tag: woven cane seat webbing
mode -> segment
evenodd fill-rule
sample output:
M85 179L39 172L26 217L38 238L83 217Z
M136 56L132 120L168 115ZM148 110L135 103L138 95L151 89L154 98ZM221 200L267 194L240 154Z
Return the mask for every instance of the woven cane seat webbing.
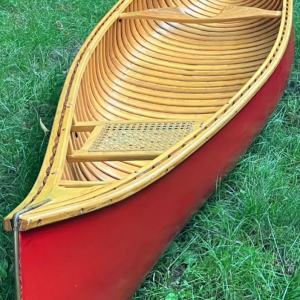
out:
M168 149L192 132L195 122L191 121L177 122L169 122L165 122L125 123L110 123L105 124L99 135L96 138L89 150L89 152L94 152L133 151L163 151Z

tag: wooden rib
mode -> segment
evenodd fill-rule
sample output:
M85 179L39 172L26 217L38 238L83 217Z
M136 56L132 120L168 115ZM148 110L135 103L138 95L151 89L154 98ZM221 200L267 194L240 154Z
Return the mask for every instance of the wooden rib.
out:
M108 184L114 183L114 181L77 181L65 180L61 180L59 185L68 188L84 188L96 186L104 186Z
M199 24L208 23L216 23L246 20L250 19L265 18L278 18L282 15L281 11L271 11L252 7L232 6L228 6L223 9L220 13L213 17L209 18L196 18L190 15L188 9L181 7L173 7L157 9L152 9L141 11L120 14L120 19L142 19L160 21L170 22L189 23Z

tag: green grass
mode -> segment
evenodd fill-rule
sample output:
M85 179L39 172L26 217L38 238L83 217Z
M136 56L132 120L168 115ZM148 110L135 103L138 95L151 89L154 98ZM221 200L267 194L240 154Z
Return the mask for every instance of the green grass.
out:
M300 53L297 49L295 64L289 85L282 101L267 126L232 173L219 186L204 208L193 218L159 261L133 299L137 300L216 299L261 299L300 300L300 107L299 95ZM1 0L0 7L0 202L0 215L1 219L26 196L34 182L43 159L47 141L39 126L38 119L40 115L47 127L51 127L58 99L70 64L87 35L116 0L93 1L89 0ZM0 232L0 300L14 300L12 234ZM295 16L298 50L300 45L300 3L295 3Z

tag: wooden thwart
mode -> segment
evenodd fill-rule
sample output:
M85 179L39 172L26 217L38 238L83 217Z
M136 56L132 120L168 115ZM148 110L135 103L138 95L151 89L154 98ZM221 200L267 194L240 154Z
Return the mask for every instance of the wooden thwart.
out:
M282 11L276 11L261 9L255 7L233 6L228 6L223 9L220 13L213 17L209 18L197 18L189 14L189 12L186 8L180 7L159 8L139 11L127 13L122 13L119 18L122 19L144 19L162 21L168 22L187 23L215 23L235 21L245 20L249 19L268 18L278 18L282 16Z
M142 151L122 152L90 152L79 150L80 151L76 151L71 155L67 156L68 161L71 162L86 162L109 161L123 161L144 160L150 160L155 159L155 158L163 153L163 151L158 151L146 152Z

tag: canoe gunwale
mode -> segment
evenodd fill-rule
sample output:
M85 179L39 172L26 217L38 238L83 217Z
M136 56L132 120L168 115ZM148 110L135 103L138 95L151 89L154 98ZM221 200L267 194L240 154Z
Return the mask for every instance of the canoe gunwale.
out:
M277 39L267 59L253 76L234 97L196 130L176 145L140 169L138 174L134 174L100 189L94 188L81 197L82 201L55 209L55 204L50 203L34 211L23 214L20 218L20 231L23 231L73 217L85 213L96 210L120 201L128 197L144 188L169 172L193 153L227 124L252 98L260 89L276 69L282 58L289 42L292 26L293 0L283 0L283 5L281 23ZM6 230L11 230L11 219L13 214L32 203L37 203L43 200L43 195L47 195L60 180L67 151L68 137L71 130L71 120L74 114L75 100L78 94L79 84L88 62L99 41L111 25L133 0L124 0L117 3L93 31L78 54L71 67L59 102L47 152L38 179L29 195L19 207L4 220L4 226Z

